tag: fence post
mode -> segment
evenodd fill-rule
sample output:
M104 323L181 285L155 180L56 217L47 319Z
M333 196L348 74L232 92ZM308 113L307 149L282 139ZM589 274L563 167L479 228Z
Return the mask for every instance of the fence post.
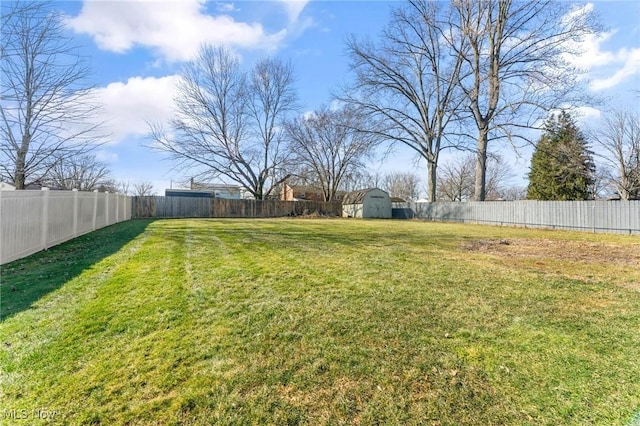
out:
M48 227L49 193L49 188L45 187L42 187L42 212L41 235L41 249L47 249Z
M105 190L105 226L107 226L110 224L109 219L109 192Z
M116 194L116 207L115 222L113 223L117 223L119 222L119 218L120 210L119 212L120 204L120 195L118 194Z
M93 219L93 225L92 230L96 230L97 217L98 199L99 194L98 190L94 190L94 200Z
M73 190L72 188L73 196L73 236L74 238L78 236L78 230L77 232L78 222L78 217L79 213L78 200L79 194L78 189L74 188Z

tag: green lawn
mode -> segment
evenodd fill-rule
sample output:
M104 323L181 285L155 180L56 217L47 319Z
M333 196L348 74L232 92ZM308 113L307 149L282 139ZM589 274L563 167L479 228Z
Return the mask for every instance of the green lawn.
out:
M281 219L277 220L194 220L132 221L109 227L1 268L0 377L0 424L202 425L293 424L470 425L507 424L553 425L570 424L630 425L640 421L640 239L636 237L402 221Z

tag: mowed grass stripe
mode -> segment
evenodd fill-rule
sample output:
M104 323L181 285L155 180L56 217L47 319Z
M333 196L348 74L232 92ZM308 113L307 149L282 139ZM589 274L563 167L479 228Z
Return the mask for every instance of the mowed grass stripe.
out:
M612 262L577 262L557 257L529 258L513 251L516 242L559 241L574 244L606 244L632 256L639 244L635 238L417 222L337 220L175 220L152 222L120 250L100 260L36 302L36 308L15 313L0 324L3 399L10 409L56 409L60 423L83 424L626 424L640 407L640 292L632 285L640 267ZM24 281L24 270L12 263L2 274L2 300L19 297L9 286ZM491 250L469 250L469 242L513 240L513 247L490 246ZM43 257L21 264L28 269L39 268Z

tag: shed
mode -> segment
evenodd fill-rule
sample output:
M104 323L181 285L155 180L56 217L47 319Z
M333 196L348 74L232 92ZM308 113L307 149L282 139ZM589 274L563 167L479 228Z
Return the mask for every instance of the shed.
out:
M392 206L390 197L388 193L378 188L370 188L351 192L345 195L342 205L343 211L343 217L374 218L392 218Z

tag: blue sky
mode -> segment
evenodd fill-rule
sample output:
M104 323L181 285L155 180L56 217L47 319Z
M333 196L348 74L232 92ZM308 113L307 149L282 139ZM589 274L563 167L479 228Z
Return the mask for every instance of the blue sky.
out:
M128 1L124 0L98 1L68 1L56 3L67 15L67 25L84 52L91 60L97 95L105 106L101 114L111 135L110 142L99 149L98 158L108 163L115 179L134 181L147 180L153 182L156 193L161 194L175 181L185 179L183 174L172 170L172 165L162 154L145 147L148 121L163 123L170 117L175 84L180 67L194 55L202 42L209 42L227 45L240 55L243 64L249 66L256 60L268 55L291 60L296 71L298 91L304 110L312 110L330 101L331 91L349 78L344 40L350 34L375 37L388 21L390 11L398 2L370 1L248 1L224 2L189 0ZM596 125L603 111L610 107L640 109L640 0L627 1L599 1L586 4L597 12L606 29L603 35L585 40L583 57L577 59L579 65L588 70L589 86L592 93L606 99L601 106L582 109L581 123L586 127ZM413 155L399 146L385 161L372 163L369 171L385 173L408 169L425 176L424 163L413 165ZM507 146L503 150L517 174L513 184L523 184L528 170L530 149L515 153Z

